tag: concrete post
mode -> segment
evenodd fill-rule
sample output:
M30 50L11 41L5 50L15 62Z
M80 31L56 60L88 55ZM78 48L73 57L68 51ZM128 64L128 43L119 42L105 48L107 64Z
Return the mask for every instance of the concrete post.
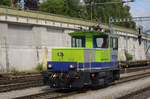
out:
M8 50L7 39L8 38L4 37L5 45L5 49L6 53L5 51L6 55L6 71L9 72L10 71L10 67L9 64L10 66L9 61L9 57Z

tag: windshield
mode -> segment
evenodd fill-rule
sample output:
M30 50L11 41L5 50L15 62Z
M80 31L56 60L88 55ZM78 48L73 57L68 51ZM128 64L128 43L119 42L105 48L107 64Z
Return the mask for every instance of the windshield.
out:
M72 47L85 47L85 37L72 37Z
M108 48L108 38L106 37L94 37L94 48Z

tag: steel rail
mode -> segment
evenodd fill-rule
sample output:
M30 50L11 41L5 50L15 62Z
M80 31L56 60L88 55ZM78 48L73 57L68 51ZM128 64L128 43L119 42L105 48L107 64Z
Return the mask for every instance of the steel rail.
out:
M53 99L62 98L77 94L87 92L89 90L91 90L91 87L86 88L81 90L73 90L68 92L64 92L61 90L54 90L50 92L50 91L45 92L43 93L35 94L27 96L20 97L14 98L17 99ZM150 72L145 72L147 73L143 73L139 74L126 77L121 78L120 80L116 81L111 84L112 86L118 84L120 84L136 80L150 76Z
M39 74L35 74L37 75L27 75L24 77L25 76L20 76L8 78L1 78L0 81L0 92L5 92L13 90L22 89L33 87L46 85L45 84L44 80L45 82L45 79ZM143 71L149 69L150 69L150 66L142 66L144 67L125 68L121 69L120 73L122 74L135 72L138 71Z

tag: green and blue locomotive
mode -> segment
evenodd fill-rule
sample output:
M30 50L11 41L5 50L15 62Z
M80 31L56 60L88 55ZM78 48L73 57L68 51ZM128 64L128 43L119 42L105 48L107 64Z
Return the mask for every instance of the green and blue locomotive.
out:
M68 34L72 37L71 43L72 47L70 48L53 48L52 51L52 61L48 61L48 65L47 65L49 77L50 85L50 87L63 89L64 88L81 88L87 85L89 86L93 86L106 85L114 81L119 79L120 75L119 68L117 60L118 48L118 40L117 36L111 35L109 33L97 32L89 32L85 31L87 32L75 32Z

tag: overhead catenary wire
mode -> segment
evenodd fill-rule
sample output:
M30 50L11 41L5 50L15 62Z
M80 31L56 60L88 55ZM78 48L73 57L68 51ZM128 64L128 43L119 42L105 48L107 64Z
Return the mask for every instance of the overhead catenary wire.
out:
M107 5L118 4L122 4L132 2L134 2L134 0L130 0L118 2L117 1L109 2L99 3L95 3L95 0L93 0L88 4L83 4L86 6L90 6L90 11L91 9L90 15L91 13L90 17L91 15L91 21L93 18L93 6L98 5Z

